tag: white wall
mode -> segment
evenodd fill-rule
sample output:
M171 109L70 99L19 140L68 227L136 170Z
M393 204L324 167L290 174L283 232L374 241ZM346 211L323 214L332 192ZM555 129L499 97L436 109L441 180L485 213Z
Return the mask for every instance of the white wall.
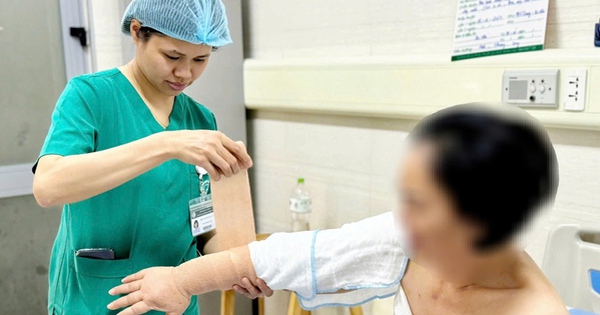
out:
M314 213L311 223L313 228L329 228L389 210L393 204L393 176L401 151L400 143L413 123L401 120L285 112L262 109L250 112L249 137L255 163L253 174L253 187L258 228L261 232L273 232L288 229L287 197L297 177L305 177L314 199ZM246 57L263 60L306 58L310 59L379 56L445 56L450 59L457 1L379 0L366 1L318 0L297 1L248 0L246 4ZM550 130L559 159L561 182L555 207L538 218L538 226L530 230L528 251L538 264L542 262L548 230L560 223L576 223L600 228L600 167L600 132ZM546 41L546 48L576 51L593 48L593 28L600 11L600 2L596 0L551 0Z
M409 0L374 0L370 1L320 0L290 1L268 0L247 0L246 39L247 57L260 59L335 56L396 55L451 53L457 1ZM593 46L593 25L599 21L600 2L593 0L550 0L546 48L583 48Z
M268 230L287 226L285 213L287 188L292 188L295 176L305 176L315 195L315 227L332 227L348 221L386 210L384 200L389 200L389 187L381 190L382 184L389 184L389 178L384 178L395 166L397 153L389 142L399 142L410 129L406 122L386 120L383 127L382 121L374 118L324 117L294 113L277 113L266 111L254 111L251 122L254 157L257 165L254 170L256 181L254 189L260 228ZM321 1L305 1L249 0L246 5L246 26L247 56L256 59L312 58L357 55L406 55L451 53L456 2L379 0L350 2L341 0ZM595 166L600 160L600 135L592 134L584 145L568 145L580 138L572 133L562 134L557 149L561 163L561 185L555 212L563 219L585 222L600 209L595 199L594 183L600 173ZM563 49L591 48L593 28L600 10L600 2L593 0L551 0L546 43L547 47ZM362 197L337 198L345 188L360 187ZM343 201L357 199L350 204L362 206L343 207ZM372 190L382 193L373 198ZM403 132L393 132L388 129L401 129ZM371 206L376 208L368 210L360 209ZM382 155L392 156L382 161ZM318 213L326 210L326 215Z

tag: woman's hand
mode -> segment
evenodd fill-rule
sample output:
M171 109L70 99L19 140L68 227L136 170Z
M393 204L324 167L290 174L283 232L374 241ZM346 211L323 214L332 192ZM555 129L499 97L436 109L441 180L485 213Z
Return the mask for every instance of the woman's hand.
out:
M257 279L254 283L250 281L247 277L243 277L241 281L241 285L234 285L233 288L235 291L247 297L247 298L254 299L260 297L269 297L273 295L273 292L262 279Z
M252 160L248 154L245 146L241 141L235 142L222 133L217 131L201 130L184 130L180 131L165 132L171 138L167 140L175 158L192 165L197 165L205 169L213 179L218 180L222 174L228 178L243 169L249 169L252 165Z
M114 288L109 291L109 295L114 295L127 294L106 306L111 310L115 310L126 307L117 315L126 315L143 314L153 310L166 312L167 315L181 315L188 307L191 300L191 294L188 293L176 283L174 273L175 267L153 267L141 271L127 277L122 280L123 284Z

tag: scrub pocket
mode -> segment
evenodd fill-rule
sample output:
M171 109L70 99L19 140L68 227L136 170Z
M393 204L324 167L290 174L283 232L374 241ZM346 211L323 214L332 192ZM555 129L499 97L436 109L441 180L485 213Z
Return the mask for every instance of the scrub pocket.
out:
M75 271L78 276L85 276L95 278L122 278L134 272L132 262L128 259L105 260L82 257L75 256L74 263Z
M78 257L74 255L73 266L71 275L73 278L70 282L73 287L68 289L69 295L65 302L65 310L72 311L81 314L115 314L119 312L111 311L106 308L108 304L117 298L108 294L108 291L113 287L121 284L121 279L134 272L134 264L132 260L128 259L106 260L97 259L82 257Z
M71 269L71 288L68 288L69 293L64 308L70 314L81 314L110 315L117 314L119 311L110 311L106 307L110 302L114 301L117 297L109 295L108 291L113 287L121 284L121 279L135 272L151 266L149 266L141 262L130 259L105 260L74 256L73 252L73 266ZM193 244L187 251L182 258L182 262L188 261L197 257L195 246ZM198 314L197 296L193 296L190 305L184 314ZM162 312L150 311L148 315L165 314Z

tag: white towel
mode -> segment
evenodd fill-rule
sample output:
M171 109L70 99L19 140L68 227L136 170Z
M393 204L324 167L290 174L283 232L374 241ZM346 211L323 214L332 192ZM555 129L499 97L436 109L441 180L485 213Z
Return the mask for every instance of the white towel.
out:
M407 256L401 247L402 239L397 230L393 214L389 212L361 221L345 225L338 229L308 232L274 234L265 241L250 243L251 257L258 277L264 280L274 290L286 289L295 291L303 308L310 309L325 306L354 306L376 298L388 297L397 293L408 262ZM344 289L351 292L337 294L330 294Z

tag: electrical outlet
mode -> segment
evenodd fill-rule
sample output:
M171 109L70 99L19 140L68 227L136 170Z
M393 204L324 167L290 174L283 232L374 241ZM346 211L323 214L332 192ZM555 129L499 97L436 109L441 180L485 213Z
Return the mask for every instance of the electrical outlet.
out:
M563 91L564 97L564 109L570 111L583 111L585 108L586 80L587 74L587 69L567 69L564 73L564 87Z

